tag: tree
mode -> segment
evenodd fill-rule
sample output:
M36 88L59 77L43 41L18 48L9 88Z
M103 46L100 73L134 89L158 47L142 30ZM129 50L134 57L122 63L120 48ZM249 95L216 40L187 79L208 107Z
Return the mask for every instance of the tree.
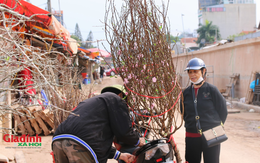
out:
M93 41L93 35L92 31L90 31L86 40L85 48L87 49L90 48L94 48L94 47L92 43L93 42L88 42L91 41Z
M220 39L220 34L218 26L214 25L212 25L212 21L208 22L210 21L206 20L205 25L201 25L199 29L198 28L197 32L199 35L198 39L196 43L200 45L200 47L204 46L204 44L208 44L215 43L213 42ZM217 40L216 38L217 35Z
M80 42L81 41L83 40L82 37L82 36L78 23L76 23L74 35L78 38L79 38Z
M81 41L76 35L72 34L71 37L72 38L76 40L80 45L82 48L83 45Z
M179 39L190 37L193 37L193 33L186 32L182 32L179 36Z
M243 36L246 35L246 33L241 32L241 33L228 36L227 39L234 41L235 37ZM247 34L248 34L253 33L255 32L248 32Z
M174 36L170 35L170 37L167 35L166 36L167 42L170 43L175 43L180 41L180 38L178 36ZM169 40L170 39L170 42Z
M171 41L175 43L178 42L180 42L180 38L177 36L173 36L172 38L171 36Z

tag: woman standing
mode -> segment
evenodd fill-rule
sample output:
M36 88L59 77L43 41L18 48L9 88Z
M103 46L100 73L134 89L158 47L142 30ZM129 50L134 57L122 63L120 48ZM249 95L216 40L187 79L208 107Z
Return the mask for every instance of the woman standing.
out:
M203 132L219 125L225 122L227 115L226 101L219 91L215 86L208 83L204 80L206 75L206 67L204 61L198 58L194 58L189 61L186 69L184 70L188 72L189 78L192 84L184 90L183 94L184 116L185 125L186 131L186 148L185 157L187 162L192 163L201 163L201 154L203 154L204 163L219 163L220 149L220 144L209 148L207 147L206 143L198 132L196 125L196 116L194 104L193 96L197 96L197 109L201 127ZM181 104L181 111L182 109L182 102Z

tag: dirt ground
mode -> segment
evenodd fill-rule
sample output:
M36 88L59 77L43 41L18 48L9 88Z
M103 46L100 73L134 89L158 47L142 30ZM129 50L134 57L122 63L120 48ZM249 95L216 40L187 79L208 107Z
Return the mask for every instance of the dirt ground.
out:
M230 113L225 124L225 128L228 138L228 140L221 145L221 150L220 163L255 163L259 162L260 158L260 113L251 113L241 110L240 113L236 113L234 114ZM52 156L50 155L51 149L51 143L52 135L48 136L42 136L42 143L41 147L37 148L17 148L14 143L10 143L4 142L0 143L0 153L12 159L17 151L22 151L25 157L27 163L52 163ZM174 135L175 142L176 142L181 154L183 160L184 160L185 148L185 128L181 127ZM102 84L95 84L95 93L100 93L101 89L107 86L114 84L123 84L122 80L119 77L115 78L105 77ZM116 160L109 160L108 163L116 163ZM239 109L237 108L228 109L230 110L235 109Z

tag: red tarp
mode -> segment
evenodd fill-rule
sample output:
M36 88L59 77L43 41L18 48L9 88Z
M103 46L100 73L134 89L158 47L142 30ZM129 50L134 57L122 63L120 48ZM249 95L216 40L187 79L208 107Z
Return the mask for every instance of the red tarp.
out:
M30 17L35 14L49 14L49 12L31 4L32 3L27 2L23 0L19 0L20 4L18 3L14 0L0 0L1 5L2 4L6 4L9 7L13 9L13 11L15 11L19 13L28 17ZM47 26L50 24L51 19L52 18L47 15L37 15L32 18L32 19L36 20L42 23ZM17 8L16 6L17 3Z
M25 86L20 89L25 89L28 91L24 92L27 94L34 95L36 94L36 90L34 89L32 85L35 83L32 80L32 76L31 69L29 68L25 68L24 70L20 71L18 76L22 78L24 80L20 81L19 80L19 85L21 86Z

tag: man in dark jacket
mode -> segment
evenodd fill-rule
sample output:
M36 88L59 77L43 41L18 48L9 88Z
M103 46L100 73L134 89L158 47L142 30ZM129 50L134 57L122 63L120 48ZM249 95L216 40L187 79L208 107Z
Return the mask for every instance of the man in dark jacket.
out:
M134 158L131 154L121 153L112 146L113 137L116 136L121 141L127 144L132 145L140 146L144 145L144 140L139 137L136 132L134 132L130 122L129 113L126 103L117 95L113 93L107 92L81 102L73 112L75 114L70 114L66 120L60 124L55 133L53 139L52 147L56 163L63 162L74 162L105 163L108 158L121 159L127 162L132 162Z

